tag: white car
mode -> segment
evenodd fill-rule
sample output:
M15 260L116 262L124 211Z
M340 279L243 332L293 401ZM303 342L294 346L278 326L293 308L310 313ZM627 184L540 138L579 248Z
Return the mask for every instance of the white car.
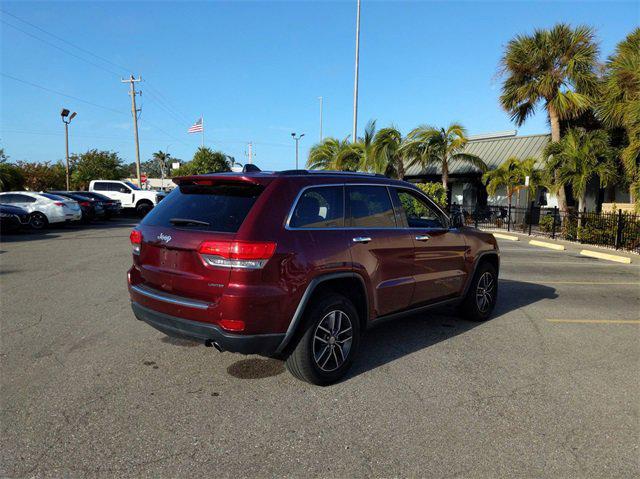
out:
M45 228L49 224L60 223L80 220L82 216L81 208L77 202L63 197L48 193L40 192L18 191L20 192L8 192L0 193L0 203L19 207L25 210L29 213L29 224L32 228L37 230Z
M106 196L114 200L119 200L123 208L135 208L138 213L143 216L147 213L167 195L163 192L150 190L143 190L128 181L110 180L94 180L90 182L89 189L90 192L96 192Z

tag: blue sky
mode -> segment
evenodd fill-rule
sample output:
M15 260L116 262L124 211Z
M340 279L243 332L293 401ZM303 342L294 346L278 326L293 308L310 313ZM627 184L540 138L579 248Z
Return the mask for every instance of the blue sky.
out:
M129 96L119 77L132 73L142 76L140 140L142 161L155 151L168 149L174 156L189 160L200 143L200 136L185 133L190 124L204 113L207 146L218 148L245 162L246 142L254 141L255 162L264 169L293 168L295 152L290 132L307 133L301 142L302 159L319 136L318 96L324 96L324 136L345 137L351 132L355 22L355 0L332 2L3 2L1 9L111 62L102 61L4 13L0 14L1 68L0 143L13 160L52 161L64 158L64 136L58 110L63 106L79 112L71 127L71 152L92 148L116 150L126 162L135 161ZM376 118L379 126L395 125L405 133L418 124L445 125L453 121L464 123L470 135L515 128L498 104L500 84L496 69L505 44L512 36L562 21L596 27L603 58L612 52L616 43L640 23L640 2L376 2L363 0L361 22L359 132L369 118ZM538 114L518 130L521 135L548 131L544 114ZM17 81L5 75L78 98L73 99Z

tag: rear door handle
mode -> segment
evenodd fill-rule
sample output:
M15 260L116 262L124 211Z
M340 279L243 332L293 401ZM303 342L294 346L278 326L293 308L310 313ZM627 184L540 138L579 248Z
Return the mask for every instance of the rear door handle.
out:
M415 240L420 241L428 241L431 237L428 235L417 235L415 238Z
M367 243L371 241L372 239L369 237L355 237L351 240L355 243Z

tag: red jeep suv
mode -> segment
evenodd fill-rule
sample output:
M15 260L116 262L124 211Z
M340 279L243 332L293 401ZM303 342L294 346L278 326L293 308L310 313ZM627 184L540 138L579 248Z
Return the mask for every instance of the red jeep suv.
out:
M494 236L464 226L458 215L450 219L435 203L410 183L371 174L295 170L280 172L219 173L176 178L177 187L132 230L133 265L128 274L129 292L136 317L168 335L201 341L220 350L282 358L294 377L316 384L329 384L343 377L357 353L362 333L376 323L448 303L458 303L462 314L472 320L487 320L495 305L498 288L499 252Z

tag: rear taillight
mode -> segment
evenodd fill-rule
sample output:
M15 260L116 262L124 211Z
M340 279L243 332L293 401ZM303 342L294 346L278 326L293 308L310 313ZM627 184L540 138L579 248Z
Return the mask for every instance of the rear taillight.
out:
M236 332L243 331L245 328L245 322L241 320L221 319L219 322L219 324L223 329Z
M65 205L65 203L61 202L54 202L54 205L61 207L64 207Z
M227 268L258 269L262 268L272 256L276 248L276 243L269 242L227 241L204 241L200 246L198 251L204 260L208 265Z
M79 205L83 207L88 207L92 204L90 202L82 201L84 202L79 202Z
M142 241L142 234L140 231L133 229L130 234L130 239L132 246L132 252L137 255L140 254L140 250Z

